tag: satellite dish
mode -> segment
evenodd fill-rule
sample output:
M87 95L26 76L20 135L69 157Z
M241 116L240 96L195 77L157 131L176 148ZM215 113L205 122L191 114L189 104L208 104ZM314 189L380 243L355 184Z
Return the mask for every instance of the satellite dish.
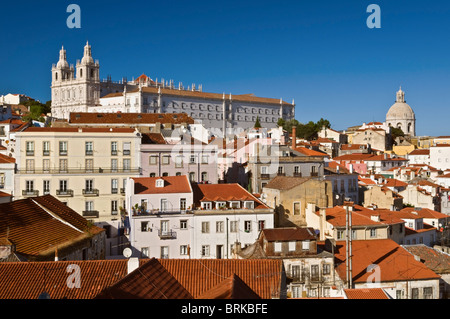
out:
M131 257L132 253L132 250L129 248L125 248L123 251L123 256L127 258Z

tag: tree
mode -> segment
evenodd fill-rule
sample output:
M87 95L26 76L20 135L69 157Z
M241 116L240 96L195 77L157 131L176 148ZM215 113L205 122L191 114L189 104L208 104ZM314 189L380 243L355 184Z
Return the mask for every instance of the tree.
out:
M391 127L391 133L392 137L394 140L398 137L404 137L405 135L401 128Z
M254 125L254 128L261 128L262 127L259 120L259 118L258 116Z

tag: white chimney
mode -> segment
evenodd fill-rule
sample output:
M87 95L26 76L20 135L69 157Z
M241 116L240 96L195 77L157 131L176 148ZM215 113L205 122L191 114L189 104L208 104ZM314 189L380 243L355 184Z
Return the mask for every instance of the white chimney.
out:
M376 222L380 222L380 216L378 215L371 215L371 220L375 221Z
M139 259L135 257L128 259L127 268L127 274L129 274L138 268L139 268Z

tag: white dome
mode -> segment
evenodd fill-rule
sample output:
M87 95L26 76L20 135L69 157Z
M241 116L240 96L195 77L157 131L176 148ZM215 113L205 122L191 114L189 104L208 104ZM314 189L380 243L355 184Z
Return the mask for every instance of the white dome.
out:
M415 115L412 109L407 103L403 102L396 102L389 110L386 116L386 120L408 119L414 119Z
M392 105L388 112L386 116L386 120L388 121L393 120L410 120L415 119L415 115L412 109L405 101L405 93L400 89L396 95L396 104Z

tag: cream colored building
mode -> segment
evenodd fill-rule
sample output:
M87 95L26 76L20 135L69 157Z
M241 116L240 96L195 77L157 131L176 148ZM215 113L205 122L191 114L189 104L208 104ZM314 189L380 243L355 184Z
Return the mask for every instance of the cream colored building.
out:
M43 128L31 127L16 135L17 150L16 154L17 172L15 178L15 199L51 194L86 218L98 222L115 220L120 219L120 207L124 207L125 191L125 182L128 177L140 177L140 148L141 140L140 133L134 129L124 128Z

